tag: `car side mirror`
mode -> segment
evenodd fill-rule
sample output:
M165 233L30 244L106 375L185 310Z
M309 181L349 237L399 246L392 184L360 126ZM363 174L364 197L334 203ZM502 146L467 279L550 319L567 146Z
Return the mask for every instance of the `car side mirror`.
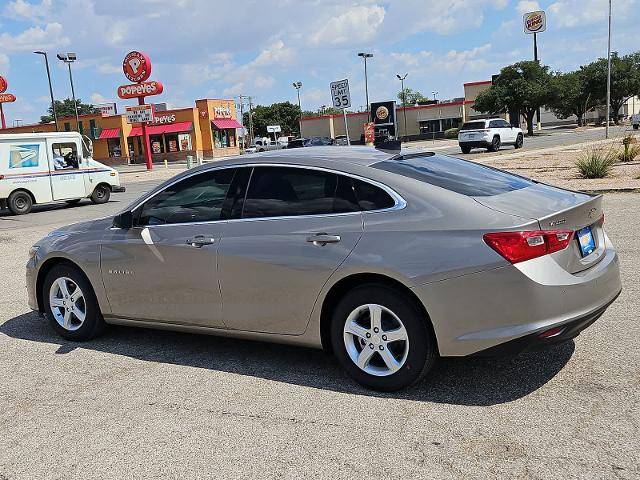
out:
M130 211L125 211L115 216L113 220L113 226L117 228L125 229L129 229L133 227L133 213Z

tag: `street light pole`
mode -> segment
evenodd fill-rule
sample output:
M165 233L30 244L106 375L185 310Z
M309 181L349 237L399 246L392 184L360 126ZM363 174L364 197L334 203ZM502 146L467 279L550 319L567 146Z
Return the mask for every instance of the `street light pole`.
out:
M68 68L73 101L74 105L76 122L76 128L78 132L80 131L79 124L79 118L77 104L75 94L73 81L71 69L71 65L77 58L76 53L69 53L65 54L57 54L57 58L67 64Z
M365 87L366 100L367 110L368 122L371 122L370 109L368 90L368 85L367 62L367 58L372 58L373 54L371 53L361 52L356 55L363 58L364 60Z
M612 7L612 2L613 1L609 0L608 23L608 62L607 85L607 95L606 118L606 123L605 138L608 139L609 137L610 108L611 94L611 29Z
M299 109L299 134L301 138L302 136L302 113L300 95L300 89L302 86L302 82L298 81L297 82L293 82L293 87L296 89Z
M49 66L47 53L43 51L35 51L34 54L38 54L44 56L47 75L50 94L52 112L56 129L56 131L59 131L57 120L57 115L52 85Z
M404 135L406 141L407 133L407 128L406 105L406 91L404 85L404 80L407 78L408 74L407 72L404 76L402 76L398 74L396 75L397 77L401 82L402 99L403 105L404 127Z

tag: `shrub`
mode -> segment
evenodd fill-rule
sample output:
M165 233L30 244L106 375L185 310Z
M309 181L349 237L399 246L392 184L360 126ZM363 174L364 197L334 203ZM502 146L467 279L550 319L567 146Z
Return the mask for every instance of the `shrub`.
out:
M583 178L591 179L607 177L610 173L612 168L615 163L615 158L611 151L607 151L600 149L592 149L587 152L575 162L575 164Z
M624 137L623 142L624 148L618 153L617 157L620 161L625 162L633 161L640 153L640 144L637 144L637 139L632 135L630 134Z
M444 135L445 138L450 139L456 139L458 138L459 128L452 128L445 130Z

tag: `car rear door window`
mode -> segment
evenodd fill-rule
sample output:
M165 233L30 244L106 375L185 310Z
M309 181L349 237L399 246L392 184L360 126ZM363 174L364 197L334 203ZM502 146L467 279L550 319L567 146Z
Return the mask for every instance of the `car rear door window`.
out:
M382 189L367 182L352 178L354 190L358 203L359 208L364 211L368 211L385 209L393 207L395 203L394 199L386 192Z
M528 187L535 184L531 180L506 172L472 162L452 157L431 154L423 156L386 160L373 165L376 168L408 177L458 193L470 196L493 196Z
M330 172L310 169L290 167L255 167L252 175L244 204L243 218L255 218L345 213L359 210L350 179Z
M220 220L223 205L230 185L233 179L236 169L229 168L197 174L171 185L145 202L141 208L137 223L140 226L213 221Z

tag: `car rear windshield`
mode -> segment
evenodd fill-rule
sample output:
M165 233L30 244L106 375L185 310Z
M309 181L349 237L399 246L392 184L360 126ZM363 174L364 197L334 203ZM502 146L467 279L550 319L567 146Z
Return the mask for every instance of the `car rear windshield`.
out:
M431 184L457 193L469 196L493 196L524 188L533 185L532 181L506 172L461 159L438 155L385 160L372 165L376 168Z
M475 122L470 122L464 123L462 127L461 126L461 130L475 130L484 129L485 127L485 122L483 121L477 121Z

